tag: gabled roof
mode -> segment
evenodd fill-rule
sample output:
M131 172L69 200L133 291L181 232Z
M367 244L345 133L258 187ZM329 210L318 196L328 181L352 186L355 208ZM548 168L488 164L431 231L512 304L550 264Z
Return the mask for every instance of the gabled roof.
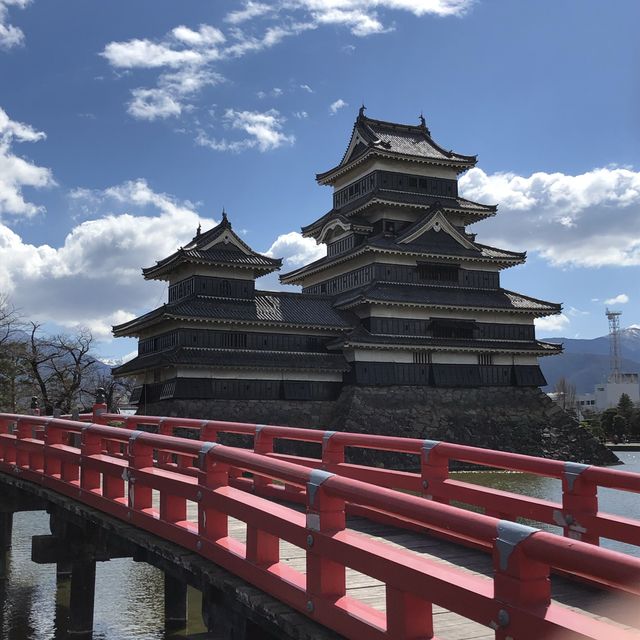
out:
M463 155L443 148L433 140L422 115L418 125L401 124L372 119L364 116L364 106L360 111L354 125L349 145L340 163L335 167L323 173L317 174L316 179L321 184L330 184L345 171L363 161L372 154L383 157L398 158L454 167L463 170L474 166L477 160L476 156Z
M560 304L543 301L503 289L491 290L481 290L468 288L427 285L406 285L399 287L385 283L376 283L367 288L345 293L336 299L335 306L341 309L352 309L363 304L377 304L463 310L487 310L521 312L540 317L560 313L562 308Z
M432 231L436 233L445 233L462 247L469 250L477 252L481 254L481 250L475 246L473 242L454 227L443 214L440 208L435 208L432 212L420 218L413 224L404 229L395 239L396 243L400 245L407 245L419 243L421 239L425 237L428 232Z
M215 321L215 323L244 324L258 326L286 326L338 330L349 328L352 324L348 314L333 308L331 300L328 296L305 295L295 292L276 292L256 291L254 298L248 299L196 296L171 304L166 304L156 310L123 324L113 327L114 336L136 336L146 328L168 320L195 321Z
M331 210L312 223L301 228L303 236L319 239L325 226L338 217L345 220L349 220L354 224L364 225L368 224L363 212L367 209L376 205L395 205L416 210L427 210L436 205L445 211L461 214L467 219L469 224L495 215L497 211L497 205L486 205L474 202L461 197L448 197L413 193L379 188L372 191L340 208Z
M167 275L181 264L188 263L215 266L235 267L240 269L251 270L256 277L272 272L280 268L283 260L265 256L254 251L235 234L225 212L223 212L221 223L204 233L200 233L200 227L191 242L149 268L143 268L144 279L167 279Z
M302 278L368 253L374 253L411 256L423 260L454 261L458 262L462 259L473 262L494 264L499 268L511 267L525 262L527 252L514 252L500 249L468 240L471 247L463 246L449 236L440 236L436 231L428 231L416 242L399 243L397 238L382 234L367 238L366 242L336 256L326 256L280 276L280 282L287 284L298 284ZM444 242L447 237L450 241Z

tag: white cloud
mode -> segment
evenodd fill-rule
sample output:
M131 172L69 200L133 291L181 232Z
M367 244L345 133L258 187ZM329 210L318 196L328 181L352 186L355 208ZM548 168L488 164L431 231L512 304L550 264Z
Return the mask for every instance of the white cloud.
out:
M46 137L44 133L34 129L29 125L11 120L4 110L0 107L0 218L2 214L21 215L29 217L41 212L41 207L26 201L22 191L23 187L41 188L55 185L51 171L47 168L41 167L13 154L13 143L36 142L42 140Z
M584 267L640 265L640 173L628 168L608 167L595 169L579 175L538 172L526 177L510 173L488 175L478 168L472 169L460 179L460 189L465 198L486 203L499 203L500 208L496 217L484 222L478 227L479 241L516 250L526 250L535 252L555 266L575 266Z
M227 128L242 131L250 136L234 141L213 139L201 132L196 141L200 145L220 151L239 151L250 148L257 148L262 152L273 150L285 145L292 145L295 141L293 134L286 134L282 129L285 120L277 110L272 109L266 112L238 111L229 108L224 115L223 120Z
M201 218L189 201L179 201L166 194L154 192L143 179L128 182L103 190L76 190L71 195L74 200L86 200L96 213L94 219L85 221L71 229L60 247L29 244L8 227L0 224L0 291L6 292L27 318L56 324L63 327L87 326L101 339L109 338L111 324L123 322L131 318L134 313L144 312L159 305L166 297L166 284L143 281L141 269L170 254L190 240L201 222L205 229L214 224L213 220Z
M282 19L302 19L320 25L326 24L346 26L354 35L362 37L390 30L383 23L378 11L405 11L419 17L429 14L440 16L463 15L471 5L474 0L283 0L269 4L249 2L245 5L245 9L228 14L226 21L237 24L268 15L272 18L275 13Z
M555 334L563 332L570 324L570 319L564 314L557 315L541 318L536 318L534 322L537 330L545 332L547 334Z
M248 1L245 5L244 9L232 12L225 17L225 21L235 25L270 13L274 11L274 7L263 3Z
M283 264L288 268L294 268L318 259L326 255L326 245L317 245L314 239L303 237L299 232L290 232L286 234L279 235L265 254L270 257L283 258Z
M226 33L210 25L202 25L196 30L184 25L177 26L160 39L136 38L126 41L108 43L101 54L115 69L156 69L160 71L156 87L140 87L133 90L133 98L128 106L129 113L136 118L149 120L180 116L205 86L221 81L221 77L212 67L223 60L227 61L276 46L284 40L327 25L340 25L349 29L354 35L365 36L389 30L379 12L408 12L418 17L428 14L441 16L462 15L474 0L278 0L270 3L247 1L242 9L228 13L225 18L227 25ZM169 77L170 72L187 74L191 81L186 89L184 83L174 84ZM313 89L307 84L300 84L302 90L312 93ZM3 0L21 2L27 0Z
M12 6L19 8L25 8L32 0L0 0L0 49L8 49L24 44L24 34L20 28L8 23L8 8Z
M349 105L344 100L340 98L339 99L333 102L329 107L329 111L331 115L335 115L339 110Z
M625 304L629 302L629 296L623 293L608 299L603 302L607 305L612 305Z
M132 99L128 106L128 112L135 118L152 121L158 119L163 119L178 115L182 112L183 106L181 102L164 89L156 88L149 89L141 88L137 88L132 91Z
M293 116L298 119L307 119L308 117L308 113L305 111L297 111L293 113Z

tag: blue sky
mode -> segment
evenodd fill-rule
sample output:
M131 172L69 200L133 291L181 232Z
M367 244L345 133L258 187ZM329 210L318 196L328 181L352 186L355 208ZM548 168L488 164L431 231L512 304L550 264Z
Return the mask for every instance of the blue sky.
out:
M528 264L503 272L504 287L564 304L564 315L544 321L537 334L589 338L606 333L605 302L622 311L622 325L639 324L640 207L639 44L640 3L634 0L605 3L588 0L517 2L509 0L285 0L270 2L122 0L0 0L0 288L25 314L61 331L83 324L93 330L103 357L119 357L133 350L133 341L109 339L109 326L149 310L163 301L164 286L143 281L139 271L191 239L199 220L207 229L225 207L236 230L256 249L285 258L285 270L319 256L319 248L296 232L330 208L330 189L315 185L314 174L336 165L346 146L359 105L364 102L371 117L414 123L423 111L435 139L447 148L479 156L478 167L461 178L461 189L468 198L500 205L497 218L473 226L479 241L528 252ZM277 281L262 279L261 287L275 287Z

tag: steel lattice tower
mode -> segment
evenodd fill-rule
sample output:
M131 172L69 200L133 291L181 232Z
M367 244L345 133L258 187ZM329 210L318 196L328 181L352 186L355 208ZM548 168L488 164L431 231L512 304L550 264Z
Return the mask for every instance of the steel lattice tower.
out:
M611 371L609 378L609 382L620 382L621 359L620 352L619 333L620 329L619 318L622 312L614 311L610 311L607 307L606 314L609 324L610 367Z

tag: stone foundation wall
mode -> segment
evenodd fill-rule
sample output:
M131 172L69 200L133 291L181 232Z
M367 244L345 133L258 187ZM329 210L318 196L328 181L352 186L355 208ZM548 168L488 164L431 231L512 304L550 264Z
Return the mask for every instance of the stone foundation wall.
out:
M138 408L140 414L189 417L315 428L441 440L550 458L600 465L616 464L617 458L571 417L556 405L539 388L525 387L444 388L409 386L347 386L336 401L212 400L168 400ZM404 468L415 466L415 458L397 455L383 456L362 450L352 457L352 461Z

